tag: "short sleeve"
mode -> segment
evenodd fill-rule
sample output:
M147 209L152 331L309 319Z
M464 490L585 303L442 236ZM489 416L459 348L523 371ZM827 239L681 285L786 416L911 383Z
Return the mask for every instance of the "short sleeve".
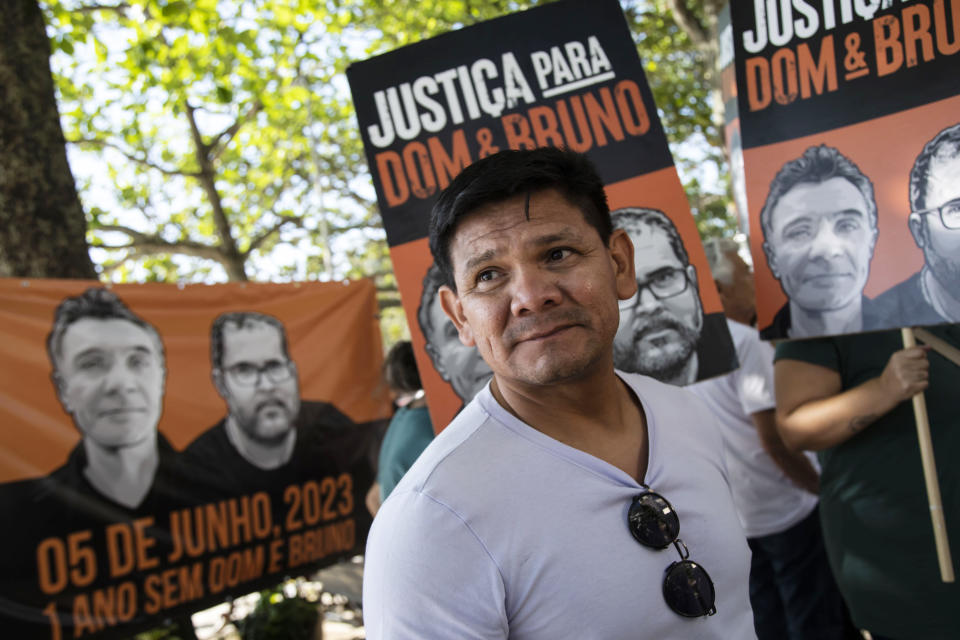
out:
M777 344L775 351L775 361L786 359L800 361L825 367L837 371L841 370L840 354L836 342L832 337L815 339L784 341Z
M736 374L737 391L742 408L747 415L775 408L773 365L774 351L769 344L760 340L756 332L751 331L751 335L742 341L739 346L738 357L740 361L740 367Z
M366 550L363 591L364 622L368 637L389 640L448 640L452 638L468 640L506 640L509 630L505 609L505 591L498 566L470 527L452 510L429 496L416 491L402 491L391 496L378 513L369 537Z

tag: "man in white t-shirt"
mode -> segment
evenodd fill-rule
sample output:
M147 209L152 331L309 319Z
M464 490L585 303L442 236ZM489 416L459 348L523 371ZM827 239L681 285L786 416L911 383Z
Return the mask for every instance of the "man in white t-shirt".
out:
M777 432L774 412L773 347L762 340L753 325L756 317L752 271L737 253L738 245L731 239L713 239L705 242L705 251L719 292L741 368L727 375L707 380L688 387L703 399L720 424L729 479L736 509L753 552L750 580L750 593L759 640L858 638L830 570L822 540L817 509L818 469L814 455L788 450Z
M465 345L476 346L495 376L421 455L380 508L368 540L364 584L364 620L369 637L381 640L448 639L667 638L734 640L755 637L748 595L749 552L730 497L718 430L705 406L692 393L643 376L614 371L613 340L619 321L618 301L632 297L637 287L631 242L624 230L613 230L603 185L586 156L555 148L495 153L464 169L440 195L431 216L430 247L445 284L439 290L443 307Z

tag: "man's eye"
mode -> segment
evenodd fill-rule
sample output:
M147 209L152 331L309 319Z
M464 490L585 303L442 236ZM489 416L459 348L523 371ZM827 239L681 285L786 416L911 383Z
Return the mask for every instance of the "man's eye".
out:
M494 280L497 276L496 271L489 269L480 272L477 276L477 282L488 282Z
M563 247L559 248L554 248L549 251L547 255L547 259L554 262L561 261L567 257L572 253L571 249Z
M859 221L851 219L845 219L847 220L842 220L837 223L836 228L838 232L847 233L856 231L860 229L860 225Z
M247 375L252 374L257 372L257 368L251 364L247 363L238 363L231 367L234 372L238 375Z
M140 370L146 367L150 362L150 357L145 354L134 354L128 357L127 362L128 368L135 370Z
M809 238L811 234L809 228L805 227L795 227L785 231L784 234L785 238L789 240L804 240Z
M106 358L102 356L92 356L80 359L77 363L77 367L79 370L91 373L95 373L105 371L108 367L108 363Z

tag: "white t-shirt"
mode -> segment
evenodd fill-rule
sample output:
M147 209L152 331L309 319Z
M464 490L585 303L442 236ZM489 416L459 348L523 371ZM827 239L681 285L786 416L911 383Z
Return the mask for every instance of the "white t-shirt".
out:
M726 467L735 505L747 537L759 537L782 532L806 517L816 507L818 500L816 496L796 486L777 466L763 448L750 414L775 408L773 366L774 350L770 344L761 340L756 329L727 319L728 325L740 364L739 370L694 384L687 387L702 398L719 423L725 447ZM817 466L815 455L808 454L809 459Z
M628 531L627 514L633 497L644 490L632 477L607 462L555 440L515 418L497 403L487 386L428 447L378 511L367 545L364 582L364 619L368 637L374 640L474 639L553 640L560 638L595 639L701 639L736 640L755 637L748 595L749 550L735 513L724 474L720 438L706 407L689 392L642 376L618 373L636 392L646 413L649 442L646 484L669 500L679 515L680 533L692 559L705 567L716 585L716 615L685 619L668 608L661 593L665 568L681 558L673 546L658 551L637 543Z

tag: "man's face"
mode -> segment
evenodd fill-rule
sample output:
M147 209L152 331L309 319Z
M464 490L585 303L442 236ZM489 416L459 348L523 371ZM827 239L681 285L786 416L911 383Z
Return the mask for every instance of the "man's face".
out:
M745 324L751 324L756 315L755 306L755 294L753 274L751 269L736 251L730 251L725 255L733 267L732 284L718 283L718 291L725 314L729 318Z
M937 210L922 216L911 216L910 226L915 238L924 251L926 263L942 287L949 291L954 298L960 300L960 229L953 229L945 227ZM933 208L960 201L960 154L950 157L935 157L930 163L927 178L926 207ZM920 217L924 220L915 220Z
M869 273L869 265L876 239L876 230L871 226L867 203L860 191L847 179L835 177L821 183L800 183L785 193L771 210L770 237L765 239L764 246L770 268L792 303L805 310L815 312L841 309L860 298Z
M525 212L525 194L482 206L463 219L457 227L449 249L458 292L441 286L440 293L445 312L454 320L464 344L477 347L502 386L550 385L581 379L612 365L612 339L618 323L617 299L630 297L633 277L629 243L624 233L616 231L606 247L593 227L587 223L581 211L553 189L532 193L529 199L529 217Z
M682 370L695 352L703 321L694 268L681 262L671 246L666 231L642 223L638 228L630 230L630 237L634 244L634 259L637 283L642 286L636 297L621 305L620 322L614 344L615 366L626 371L640 373L664 380L672 378ZM665 292L660 283L676 280L683 291L672 295L673 289Z
M434 295L429 310L432 328L431 333L427 338L436 368L442 377L451 384L456 394L465 402L469 402L491 377L492 372L480 355L476 347L464 345L460 340L455 326L443 311L439 295Z
M223 329L223 360L220 369L214 373L215 382L228 407L230 414L242 430L252 439L268 445L279 443L294 426L300 403L296 365L285 356L279 330L268 324L258 322L241 328L229 323Z
M127 320L83 318L70 325L63 334L54 376L61 402L83 435L103 447L112 449L134 445L154 436L161 413L165 376L164 364L157 338L149 331Z

